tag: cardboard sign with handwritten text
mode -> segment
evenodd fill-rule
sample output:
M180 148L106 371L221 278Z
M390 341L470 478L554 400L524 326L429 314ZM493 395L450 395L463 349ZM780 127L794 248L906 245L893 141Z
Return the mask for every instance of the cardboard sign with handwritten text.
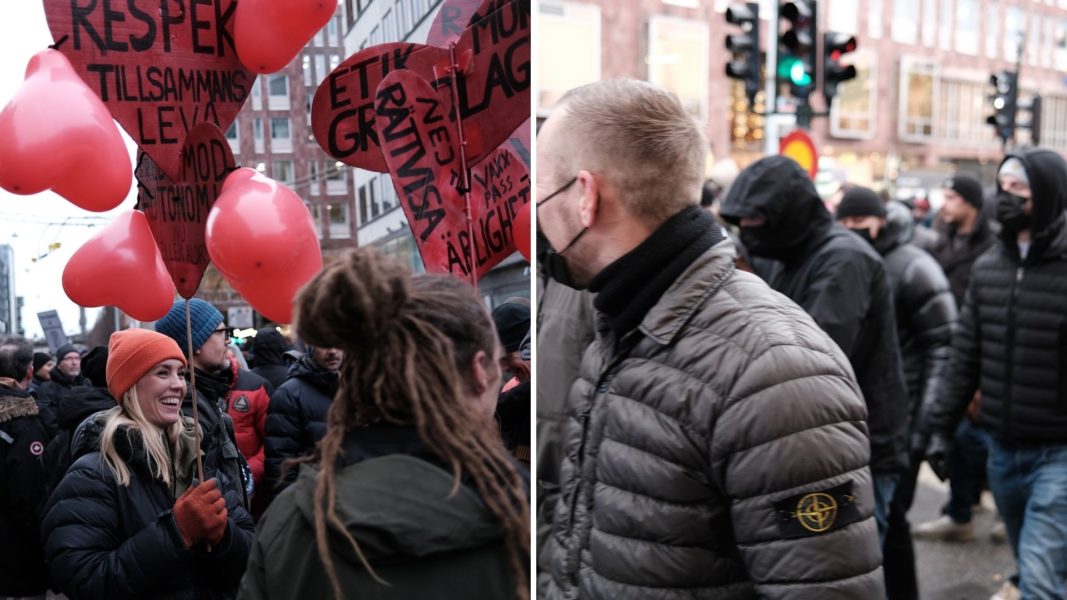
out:
M530 87L531 81L529 0L487 0L483 5L490 11L465 30L455 49L457 62L462 70L456 80L457 104L463 123L469 164L475 164L507 139L530 114ZM374 96L382 79L400 68L413 71L429 82L442 95L450 95L452 78L448 70L450 62L448 49L416 44L380 44L360 51L343 62L327 76L316 92L312 105L312 128L316 139L328 154L351 166L379 172L388 171L376 125ZM455 114L446 117L454 122Z
M234 47L233 20L237 0L99 1L44 0L47 21L58 47L141 149L167 174L175 180L181 176L180 151L194 125L209 121L225 131L236 117L251 90L256 76L241 65Z
M138 182L138 207L144 212L168 270L180 295L186 299L194 296L210 260L205 243L205 231L208 215L218 197L224 180L236 167L230 147L221 131L213 123L202 123L195 126L187 137L181 153L182 174L178 179L172 179L157 166L143 151L139 153L136 174Z
M473 269L479 277L515 251L512 222L519 208L529 202L530 189L528 172L521 160L504 147L491 152L471 173L471 215L473 223L473 241L466 217L466 199L461 192L462 183L456 130L447 118L446 104L427 81L412 71L395 71L382 81L376 93L376 126L381 135L382 147L398 195L427 270L433 272L447 272L467 279Z

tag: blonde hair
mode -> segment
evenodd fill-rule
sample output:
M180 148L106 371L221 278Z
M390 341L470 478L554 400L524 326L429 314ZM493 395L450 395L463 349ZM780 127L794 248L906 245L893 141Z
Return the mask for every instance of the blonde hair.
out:
M169 486L177 475L172 472L171 453L175 464L185 464L185 450L178 440L185 425L181 418L163 430L147 421L141 409L135 387L127 391L121 404L107 411L103 431L101 435L101 451L106 465L110 468L119 484L127 487L130 482L130 469L116 447L115 438L124 427L128 441L135 433L142 437L146 461L153 476ZM170 443L171 449L169 453L165 443Z
M563 95L558 105L563 111L569 143L560 145L557 163L573 170L582 169L604 176L618 191L620 200L633 215L650 225L657 226L684 208L697 204L701 196L704 177L707 142L701 127L686 111L677 96L651 83L630 79L615 79L596 82L570 90Z

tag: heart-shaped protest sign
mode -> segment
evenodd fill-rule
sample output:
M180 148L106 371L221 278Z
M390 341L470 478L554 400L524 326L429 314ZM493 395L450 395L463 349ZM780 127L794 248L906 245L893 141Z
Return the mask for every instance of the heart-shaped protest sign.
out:
M251 90L255 76L241 65L234 47L232 22L237 0L215 0L143 2L44 0L46 17L57 46L132 138L169 177L181 179L181 150L190 131L197 123L209 121L225 131L236 117Z
M180 295L188 299L194 296L210 260L205 243L206 224L210 211L221 192L223 181L236 167L231 150L221 131L213 123L200 123L193 128L186 139L181 155L182 175L176 180L169 177L142 150L136 172L138 183L138 206L145 214L167 269Z
M467 279L473 271L478 278L516 250L512 224L520 208L529 202L530 184L526 165L505 147L497 148L471 170L470 225L466 215L467 202L461 191L463 185L456 133L447 118L440 96L425 79L410 71L396 71L387 76L378 88L376 125L381 134L383 150L394 184L427 270L433 272L445 272Z
M462 118L468 164L475 164L507 139L530 114L530 0L486 0L479 11L484 10L461 35L453 50L459 74L456 78L456 105ZM330 156L352 166L383 173L389 170L382 152L379 133L375 125L375 95L379 85L391 72L402 69L413 71L428 81L443 95L452 94L451 57L449 49L416 44L383 44L365 49L350 57L330 73L317 90L312 105L312 127L316 140Z

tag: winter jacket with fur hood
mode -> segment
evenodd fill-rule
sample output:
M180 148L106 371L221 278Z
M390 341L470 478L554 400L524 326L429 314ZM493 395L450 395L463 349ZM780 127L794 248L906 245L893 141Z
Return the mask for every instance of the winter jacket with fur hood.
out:
M779 259L758 268L771 287L798 303L846 354L855 373L868 408L872 453L871 468L880 473L903 471L907 463L907 418L908 400L897 337L894 304L883 260L868 242L834 222L806 173L790 158L775 155L758 161L741 172L720 209L723 218L735 224L745 217L764 217L766 225L750 230L742 228L741 238L753 255Z

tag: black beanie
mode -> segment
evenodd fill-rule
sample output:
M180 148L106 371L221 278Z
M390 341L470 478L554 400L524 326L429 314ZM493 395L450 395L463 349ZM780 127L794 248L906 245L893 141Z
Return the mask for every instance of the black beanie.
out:
M81 365L81 374L89 379L94 387L107 388L106 370L108 355L108 346L98 346L93 348L83 357Z
M74 345L70 344L66 344L59 347L55 355L55 359L57 363L62 361L64 357L71 353L78 353L80 356L80 353Z
M517 352L530 328L530 308L516 303L506 303L493 310L492 317L501 343L507 353Z
M873 191L867 188L857 186L847 190L843 196L837 208L835 216L837 220L847 217L864 217L869 216L886 217L886 210L879 196Z
M49 353L45 352L35 352L33 356L33 368L35 372L39 371L46 363L53 360L53 358Z
M983 208L983 191L980 182L976 179L970 176L961 174L957 174L945 181L942 187L946 189L951 189L961 196L967 203L980 210Z

